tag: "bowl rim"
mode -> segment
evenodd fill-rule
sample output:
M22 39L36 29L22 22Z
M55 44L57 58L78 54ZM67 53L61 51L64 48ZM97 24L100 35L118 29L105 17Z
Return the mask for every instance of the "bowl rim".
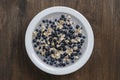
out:
M33 18L29 24L27 30L26 29L25 40L25 45L27 53L29 57L34 64L35 65L40 69L45 72L50 73L48 74L59 75L63 75L68 74L74 72L79 69L83 66L84 66L86 62L87 62L91 55L93 50L94 42L94 37L93 32L91 26L87 20L82 14L75 10L71 8L62 6L53 6L55 7L51 7L44 10L40 12L34 17ZM32 36L31 36L33 32L33 31L37 25L38 25L40 20L47 15L52 14L50 13L54 13L57 12L62 12L67 13L73 16L78 18L84 26L87 33L88 40L87 47L84 53L84 56L83 54L80 60L79 60L75 63L67 67L62 68L58 68L52 67L43 63L43 61L39 59L34 50L32 44Z

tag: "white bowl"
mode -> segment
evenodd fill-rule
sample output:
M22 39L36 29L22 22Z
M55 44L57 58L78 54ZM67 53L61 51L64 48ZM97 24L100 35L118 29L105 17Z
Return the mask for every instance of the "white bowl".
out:
M33 63L40 69L45 72L56 75L63 75L71 73L79 69L87 62L90 57L92 53L94 43L94 39L93 32L89 23L87 20L82 14L75 10L67 7L58 6L54 7L48 8L42 11L35 16L32 20L28 26L25 37L25 44L27 52L28 55ZM54 67L44 64L42 60L37 56L33 48L32 43L32 34L35 28L39 23L40 20L47 15L54 13L56 13L57 12L62 12L67 13L77 18L83 25L87 33L88 41L86 49L84 53L83 53L81 58L73 64L67 67L59 68Z

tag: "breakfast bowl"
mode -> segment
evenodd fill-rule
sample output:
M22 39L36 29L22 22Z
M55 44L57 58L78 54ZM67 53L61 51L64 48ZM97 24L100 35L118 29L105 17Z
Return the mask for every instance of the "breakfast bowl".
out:
M26 31L25 38L25 45L27 53L32 62L41 70L47 73L55 75L64 75L69 74L83 67L90 57L91 56L94 44L94 38L92 29L89 23L85 17L80 13L72 8L60 6L55 6L57 7L51 7L44 10L38 13L31 21Z

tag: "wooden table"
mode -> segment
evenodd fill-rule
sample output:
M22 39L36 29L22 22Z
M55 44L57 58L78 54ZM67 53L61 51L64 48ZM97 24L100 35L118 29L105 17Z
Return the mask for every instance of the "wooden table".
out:
M120 0L0 0L0 80L120 80L120 28ZM25 32L30 21L37 13L46 8L50 7L53 6L67 6L72 8L75 9L80 12L87 18L91 25L94 32L95 39L95 43L93 53L90 59L84 67L77 71L71 74L63 76L56 76L48 74L40 70L32 63L27 55L25 48L24 40L25 38Z

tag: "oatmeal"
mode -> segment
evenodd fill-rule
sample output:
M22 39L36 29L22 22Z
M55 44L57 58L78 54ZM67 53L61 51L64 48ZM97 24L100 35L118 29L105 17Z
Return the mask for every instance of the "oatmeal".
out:
M67 14L60 14L56 17L51 17L41 20L40 24L35 29L32 36L33 40L32 42L33 44L34 49L37 54L43 61L44 62L49 65L57 67L63 67L71 64L75 62L81 57L83 49L81 48L85 48L86 38L86 34L81 25L76 23L72 17L71 15Z

